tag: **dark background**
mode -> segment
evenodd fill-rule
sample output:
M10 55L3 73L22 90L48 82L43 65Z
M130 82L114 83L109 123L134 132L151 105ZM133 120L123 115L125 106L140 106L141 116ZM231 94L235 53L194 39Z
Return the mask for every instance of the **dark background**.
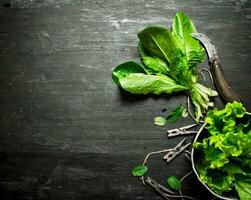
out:
M123 199L148 200L161 198L153 192L144 187L139 180L131 176L131 168L142 163L144 157L148 152L169 148L175 145L181 138L168 139L165 130L192 123L190 119L183 119L164 128L156 127L153 123L153 119L165 107L169 112L179 104L185 105L185 94L167 97L145 96L134 96L121 92L111 79L111 71L117 65L127 60L139 60L136 33L149 25L158 24L170 27L172 19L177 11L183 11L191 17L199 32L206 33L216 44L224 69L225 75L242 97L250 112L251 86L250 52L251 48L251 2L247 0L140 0L136 1L122 0L20 0L6 1L0 0L0 133L0 199L61 199ZM168 175L175 175L180 178L191 170L190 162L182 155L168 165L162 161L162 155L152 157L149 163L149 175L165 186ZM213 198L198 183L193 175L184 182L184 192L202 200ZM222 107L222 101L217 97L215 106ZM206 62L201 66L208 67Z

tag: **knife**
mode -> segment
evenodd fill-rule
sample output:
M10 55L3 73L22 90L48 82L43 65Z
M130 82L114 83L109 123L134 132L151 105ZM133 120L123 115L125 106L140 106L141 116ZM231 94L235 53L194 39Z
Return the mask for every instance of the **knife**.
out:
M226 80L223 71L217 52L215 47L209 38L205 35L201 33L192 33L191 36L201 42L205 48L209 59L210 71L213 77L214 82L219 93L222 98L225 102L230 102L237 101L241 102L241 100L238 94L234 91Z

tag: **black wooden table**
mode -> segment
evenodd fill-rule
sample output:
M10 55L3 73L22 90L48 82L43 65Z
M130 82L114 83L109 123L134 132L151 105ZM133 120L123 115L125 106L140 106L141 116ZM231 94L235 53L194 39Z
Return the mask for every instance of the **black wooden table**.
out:
M62 200L79 199L132 199L141 200L162 199L158 195L142 185L140 181L131 176L131 168L141 163L147 152L173 147L181 138L167 139L166 129L192 123L192 120L187 118L163 128L157 127L153 124L153 119L165 107L169 112L179 104L185 104L184 94L167 97L145 96L134 96L120 91L111 79L111 71L118 64L127 60L139 60L136 33L149 25L158 24L169 27L173 17L177 11L183 11L190 16L199 31L207 34L216 44L227 78L242 97L246 106L250 111L251 89L250 67L251 35L251 2L247 0L193 0L189 1L173 0L140 0L136 1L122 0L17 0L10 1L0 0L0 6L0 120L0 200L16 199L58 199ZM191 170L190 162L182 155L167 166L158 154L149 161L149 175L165 186L167 176L174 175L180 178ZM193 176L184 181L183 193L202 199L212 198ZM217 97L215 106L222 107L223 103ZM207 61L202 66L207 67Z

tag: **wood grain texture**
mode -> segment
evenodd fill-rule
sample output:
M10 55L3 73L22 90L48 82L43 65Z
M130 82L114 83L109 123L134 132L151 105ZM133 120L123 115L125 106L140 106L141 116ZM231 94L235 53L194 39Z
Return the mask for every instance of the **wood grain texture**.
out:
M139 60L136 33L146 26L156 24L170 26L173 17L177 11L182 10L191 17L199 31L208 35L216 44L225 73L233 88L238 91L248 109L251 110L251 67L250 55L251 49L251 2L247 0L195 0L189 1L141 0L137 1L123 0L16 0L10 1L0 0L0 105L0 199L68 199L104 199L145 200L162 199L157 195L141 185L140 181L131 177L130 171L132 167L142 162L144 155L151 151L169 148L182 138L167 139L165 129L191 123L190 119L184 119L165 128L160 128L153 125L153 119L164 107L169 111L185 101L184 94L167 97L145 96L133 96L120 91L111 79L111 71L118 64L127 60ZM182 155L169 165L163 162L160 156L155 156L149 163L150 175L164 185L169 174L181 177L192 169L190 164ZM198 183L194 177L190 177L184 184L184 192L200 199L208 199L212 198ZM216 106L222 107L221 99L216 99ZM200 66L207 66L206 62Z

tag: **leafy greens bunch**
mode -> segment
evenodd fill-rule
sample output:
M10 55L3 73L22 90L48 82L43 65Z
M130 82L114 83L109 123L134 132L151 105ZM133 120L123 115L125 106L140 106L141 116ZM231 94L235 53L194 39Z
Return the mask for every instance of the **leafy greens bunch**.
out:
M138 33L139 42L138 47L141 56L142 62L141 64L131 61L120 64L113 70L112 75L113 79L119 87L133 94L147 94L152 93L158 95L164 93L170 94L174 92L186 91L191 98L192 101L195 108L196 121L198 121L202 115L208 108L214 104L208 99L212 96L217 96L217 92L198 83L198 73L196 70L196 65L204 60L204 49L200 46L199 42L190 36L190 34L196 32L195 26L189 17L182 12L178 12L175 17L172 24L172 31L162 27L150 26Z
M246 110L241 103L235 101L235 102L227 104L223 110L209 110L205 119L206 123L206 127L209 137L204 138L201 142L194 142L194 147L200 150L201 154L199 161L195 166L199 174L201 180L212 189L215 193L220 194L234 190L237 192L241 200L247 200L251 199L251 116L246 114Z

